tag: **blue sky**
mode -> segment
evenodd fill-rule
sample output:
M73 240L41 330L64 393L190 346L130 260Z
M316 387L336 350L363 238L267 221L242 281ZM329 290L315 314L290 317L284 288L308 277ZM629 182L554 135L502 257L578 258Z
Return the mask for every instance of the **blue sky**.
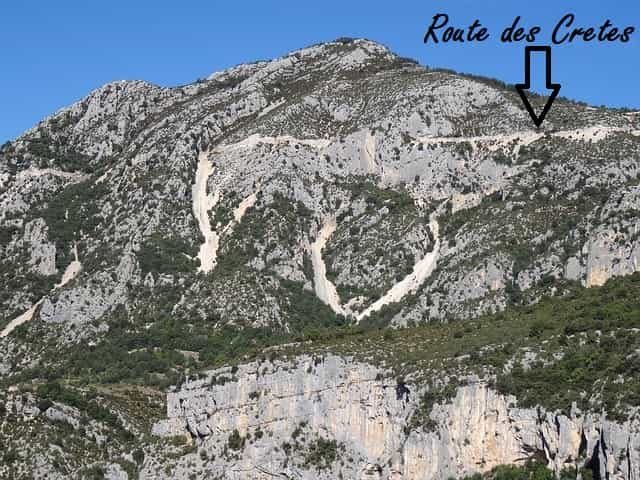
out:
M122 79L141 79L165 86L184 84L236 63L271 58L307 45L343 36L364 37L383 43L402 56L413 57L423 64L494 77L512 83L523 81L523 44L503 45L495 37L519 14L526 25L541 25L544 34L537 43L546 44L553 25L567 12L576 13L576 26L599 26L607 17L618 27L633 25L638 30L627 44L581 43L553 48L553 80L562 84L561 95L599 105L640 107L640 3L636 0L567 0L519 2L508 0L367 1L351 0L308 2L303 0L259 1L155 1L115 0L96 2L83 0L1 2L0 11L0 142L15 137L42 118L75 101L106 82ZM466 28L476 17L490 30L494 37L481 44L454 44L424 45L421 40L433 15L440 12L448 13L452 24Z

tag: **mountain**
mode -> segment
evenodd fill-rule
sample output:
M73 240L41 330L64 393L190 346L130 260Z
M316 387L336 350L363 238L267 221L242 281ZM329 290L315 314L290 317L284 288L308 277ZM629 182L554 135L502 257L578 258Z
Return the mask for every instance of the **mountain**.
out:
M393 478L412 479L459 478L511 464L582 478L640 478L640 440L638 366L640 219L640 112L595 108L560 98L540 129L535 129L515 90L498 81L420 66L369 40L340 39L293 52L275 60L237 66L183 87L163 88L139 81L111 82L0 148L0 381L0 440L4 453L0 478Z

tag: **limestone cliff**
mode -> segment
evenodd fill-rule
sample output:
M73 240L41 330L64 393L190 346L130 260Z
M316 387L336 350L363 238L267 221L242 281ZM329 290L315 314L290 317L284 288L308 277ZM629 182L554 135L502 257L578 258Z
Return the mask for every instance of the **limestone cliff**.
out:
M544 459L556 473L569 466L589 466L599 479L640 479L640 423L639 419L618 423L607 420L604 414L584 414L574 406L570 413L548 412L542 408L520 409L514 397L500 395L478 379L458 388L451 399L433 407L429 429L409 427L421 393L421 387L397 382L379 369L368 364L330 355L325 357L299 357L288 361L253 363L241 366L232 373L229 368L208 372L204 378L188 381L167 397L167 418L154 425L153 434L163 436L187 435L213 461L201 462L195 454L180 461L172 472L172 478L187 478L192 461L209 474L231 479L302 478L306 479L335 478L434 480L487 471L498 465L523 463L534 456ZM340 447L334 461L321 471L304 462L310 443L316 436L335 441ZM235 430L246 442L230 457L227 441ZM145 471L150 479L159 472ZM282 447L286 444L294 444L291 450Z

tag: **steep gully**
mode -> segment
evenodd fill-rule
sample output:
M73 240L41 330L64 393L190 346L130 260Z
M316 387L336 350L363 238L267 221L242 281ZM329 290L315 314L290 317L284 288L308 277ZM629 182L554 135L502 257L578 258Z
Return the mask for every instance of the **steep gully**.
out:
M320 300L331 307L337 314L345 315L346 311L340 304L340 299L335 286L326 276L326 266L322 257L322 251L328 240L336 228L336 222L334 218L328 218L319 232L316 241L311 244L311 256L314 275L314 283L316 294Z
M410 293L414 293L419 287L431 274L435 269L439 255L440 244L439 231L439 226L435 216L432 216L429 226L435 242L431 250L415 264L411 273L395 284L380 298L360 313L354 312L347 307L342 307L335 285L326 277L326 266L322 257L322 250L336 227L335 218L326 219L316 241L311 245L312 263L314 274L314 283L316 294L320 300L332 308L335 313L343 315L353 315L358 322L374 312L378 311L386 305L400 301L403 297Z
M207 182L209 177L214 171L213 166L209 160L209 156L208 152L201 152L198 157L198 161L194 186L192 186L193 208L194 215L197 220L200 230L204 238L204 242L200 247L198 255L200 262L199 271L206 273L210 272L215 267L219 242L219 236L211 227L209 216L209 211L219 202L219 194L218 190L214 195L207 194Z
M193 211L204 239L199 249L198 258L200 262L199 272L209 273L215 268L220 239L222 235L230 233L235 225L239 223L248 209L256 203L258 190L244 199L234 211L234 217L219 233L212 227L209 216L210 210L216 206L221 199L221 193L217 189L212 195L207 192L208 179L215 171L210 159L210 152L201 152L198 157L198 162L194 184L192 185Z

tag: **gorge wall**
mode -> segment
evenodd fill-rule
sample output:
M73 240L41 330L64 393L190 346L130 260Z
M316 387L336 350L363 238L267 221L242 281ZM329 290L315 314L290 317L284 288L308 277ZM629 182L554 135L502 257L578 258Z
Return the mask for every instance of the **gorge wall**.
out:
M322 357L301 356L291 360L248 364L233 370L227 367L208 373L205 378L188 381L167 397L167 419L154 425L154 434L161 436L185 435L203 452L197 459L208 472L233 479L304 478L370 478L426 480L460 477L471 473L487 471L498 465L523 463L533 457L543 459L556 473L569 466L589 467L596 478L632 480L640 478L640 423L636 420L620 423L607 420L605 414L583 414L575 407L568 413L548 412L540 408L524 409L518 407L515 398L504 396L491 389L488 383L477 379L459 387L451 400L434 406L427 426L411 425L412 416L419 406L422 391L409 382L405 385L372 365L329 355ZM318 439L335 441L335 454L326 453L333 461L329 464L309 465L309 457ZM192 458L185 458L176 465L174 475L186 477ZM236 430L243 445L230 453L229 441ZM216 459L202 463L202 457Z

